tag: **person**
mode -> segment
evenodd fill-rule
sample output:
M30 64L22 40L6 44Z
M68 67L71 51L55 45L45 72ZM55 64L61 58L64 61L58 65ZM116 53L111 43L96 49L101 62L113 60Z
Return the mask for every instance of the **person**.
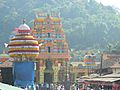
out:
M24 90L28 90L27 86Z
M70 90L70 80L67 80L65 83L65 90Z
M60 90L61 89L61 85L60 84L57 86L57 90Z
M64 88L64 84L63 86L62 84L60 90L66 90Z
M47 90L49 90L49 84L47 82L46 85Z
M43 86L45 85L41 84L40 89L40 90L44 90Z
M78 81L76 81L75 86L75 90L79 90Z
M50 90L54 90L54 86L52 82L50 85Z
M104 87L103 84L101 90L104 90Z
M36 90L39 90L39 86L40 85L36 84Z
M31 85L31 90L35 90L34 85Z
M29 84L28 89L29 90L31 90L31 86Z
M47 90L47 86L45 82L43 85L43 90Z
M91 90L90 86L87 86L87 90Z

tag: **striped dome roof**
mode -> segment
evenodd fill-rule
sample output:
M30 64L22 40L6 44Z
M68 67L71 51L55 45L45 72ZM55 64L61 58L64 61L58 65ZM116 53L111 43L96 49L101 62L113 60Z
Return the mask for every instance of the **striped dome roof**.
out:
M26 32L30 30L29 26L25 24L23 24L19 26L18 31L19 29L18 33L16 33L15 37L11 38L11 39L8 46L9 49L8 50L9 55L12 57L20 57L25 58L21 60L23 61L26 61L25 57L26 58L35 58L39 53L39 46L38 41L34 39L34 37L29 33L31 32ZM20 59L19 61L21 61ZM21 31L23 32L20 32Z
M30 28L27 24L23 23L25 24L21 24L18 28L20 30L30 30Z
M28 25L24 23L25 24L21 24L18 28L18 32L17 30L18 34L29 34L31 30L29 26Z

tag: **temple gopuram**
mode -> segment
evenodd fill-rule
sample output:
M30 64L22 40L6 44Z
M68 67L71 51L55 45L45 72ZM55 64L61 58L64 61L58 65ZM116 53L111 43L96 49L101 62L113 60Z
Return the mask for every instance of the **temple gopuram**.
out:
M70 57L68 48L68 44L66 40L64 30L62 28L62 24L60 16L58 13L49 13L51 14L45 13L38 13L37 12L36 17L34 20L34 29L32 31L33 36L35 37L39 44L40 48L39 52L39 56L37 58L37 63L36 78L36 82L40 83L40 84L45 82L48 83L55 83L65 81L65 79L69 77L67 74L68 74L67 69L67 62L69 61Z

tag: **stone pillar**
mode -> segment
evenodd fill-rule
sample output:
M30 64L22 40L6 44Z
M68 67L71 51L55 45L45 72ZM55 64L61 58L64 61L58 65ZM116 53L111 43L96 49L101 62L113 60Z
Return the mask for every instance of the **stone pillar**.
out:
M75 72L74 75L74 83L76 81L77 77L77 72Z
M39 84L45 83L44 82L44 76L45 64L43 60L42 59L39 63Z
M52 69L53 67L54 73L54 82L57 83L58 81L58 73L60 69L59 64L58 66L58 61L56 60L53 64Z

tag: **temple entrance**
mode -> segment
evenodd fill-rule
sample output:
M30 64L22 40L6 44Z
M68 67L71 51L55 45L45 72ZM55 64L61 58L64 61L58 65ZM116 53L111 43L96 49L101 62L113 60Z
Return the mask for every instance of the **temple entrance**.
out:
M13 81L12 68L10 67L6 68L1 68L0 71L2 72L0 72L2 79L2 81L3 83L13 85Z
M49 84L52 83L53 83L53 74L51 73L46 72L44 75L44 82Z
M44 82L46 83L50 83L48 84L53 83L54 76L53 78L54 74L54 72L52 67L53 63L49 60L46 60L45 63L46 69L45 67L44 76Z
M65 80L65 74L66 74L64 69L60 69L58 73L59 84L60 82L62 84Z

